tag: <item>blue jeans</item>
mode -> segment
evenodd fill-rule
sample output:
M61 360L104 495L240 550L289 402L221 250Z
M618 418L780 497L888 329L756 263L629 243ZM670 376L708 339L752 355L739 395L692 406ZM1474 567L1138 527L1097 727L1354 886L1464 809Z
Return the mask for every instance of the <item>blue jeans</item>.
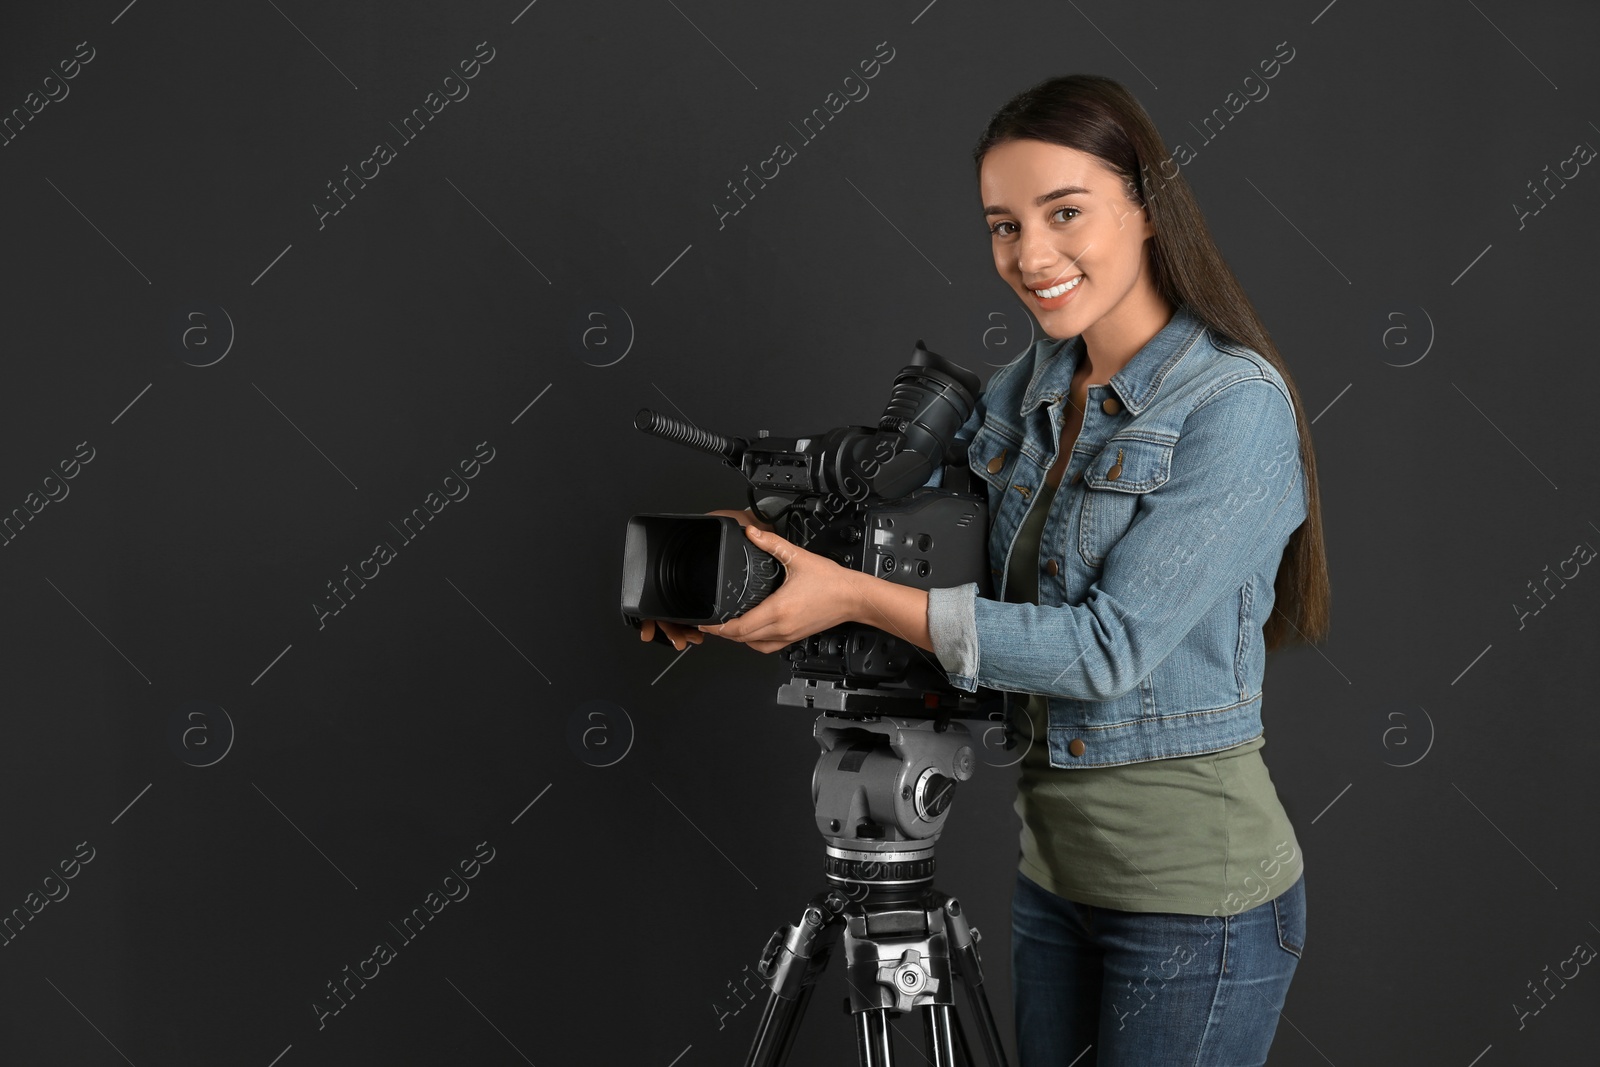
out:
M1012 906L1012 987L1021 1067L1253 1067L1264 1063L1305 940L1304 872L1283 894L1236 914L1219 916L1132 912L1071 902L1045 889L1018 871Z

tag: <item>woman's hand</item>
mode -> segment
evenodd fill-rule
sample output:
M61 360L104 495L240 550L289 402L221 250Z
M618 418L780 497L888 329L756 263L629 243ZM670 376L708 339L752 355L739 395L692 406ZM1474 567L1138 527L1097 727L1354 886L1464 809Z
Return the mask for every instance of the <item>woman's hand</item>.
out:
M750 509L738 510L720 509L706 513L710 515L723 515L732 517L740 520L741 525L756 525L759 529L771 532L775 532L771 525L758 519Z
M690 643L697 644L703 643L704 635L698 632L694 626L645 618L642 622L640 632L642 641L649 642L653 640L658 625L672 642L675 648L682 652Z
M684 650L690 643L701 644L704 640L704 634L691 625L647 619L643 619L641 627L641 641L650 643L654 638L657 625L679 651ZM719 509L706 513L710 515L724 515L740 520L741 525L755 525L764 530L771 531L772 527L756 518L750 509L741 510Z
M698 630L746 644L762 653L776 652L792 643L855 618L857 589L852 572L832 560L798 547L776 533L752 525L745 528L746 535L759 548L775 557L785 568L784 580L777 590L743 615L722 624L703 624Z

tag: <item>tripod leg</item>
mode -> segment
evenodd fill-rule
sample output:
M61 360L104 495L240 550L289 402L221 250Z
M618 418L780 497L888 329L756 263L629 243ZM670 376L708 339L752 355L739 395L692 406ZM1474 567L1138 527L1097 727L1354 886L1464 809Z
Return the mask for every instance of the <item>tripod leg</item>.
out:
M779 1065L786 1063L796 1036L816 986L814 979L803 985L792 1009L788 1014L777 1041L776 1056L773 1063ZM819 973L827 961L825 954L813 969Z
M765 1005L746 1062L747 1067L778 1067L785 1062L814 988L814 984L805 984L795 999L789 1000L771 991Z
M746 1067L780 1067L786 1060L814 988L817 976L827 964L831 947L838 937L837 909L826 906L828 894L824 893L810 902L799 925L788 925L774 933L763 953L757 971L769 984L769 994L746 1060Z
M959 1019L954 1016L951 1004L924 1005L923 1016L926 1044L934 1067L957 1067L953 1043L952 1020L959 1026Z
M980 1038L989 1063L995 1067L1008 1067L1003 1045L983 984L980 959L977 947L979 936L968 924L958 900L949 897L944 906L951 943L951 958L952 968L965 987L974 1016L977 1020ZM961 1033L963 1045L966 1037Z
M967 986L967 992L973 1013L978 1020L979 1033L988 1062L995 1067L1009 1067L996 1023L985 992L980 984ZM961 1041L965 1046L965 1037L963 1032Z
M952 1020L960 1056L959 1063L964 1067L976 1067L963 1023L958 1012L952 1011Z
M893 1067L894 1060L890 1026L885 1008L856 1012L858 1058L860 1067Z

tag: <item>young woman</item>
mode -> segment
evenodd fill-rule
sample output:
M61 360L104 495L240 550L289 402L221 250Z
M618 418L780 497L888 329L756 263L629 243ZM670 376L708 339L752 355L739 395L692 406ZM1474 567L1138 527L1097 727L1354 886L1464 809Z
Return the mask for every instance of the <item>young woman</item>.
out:
M849 570L790 543L745 512L748 536L786 565L780 590L735 621L694 629L662 624L679 648L711 632L767 653L851 619L888 630L935 655L954 686L1006 691L1024 747L1016 806L1023 828L1013 901L1013 992L1022 1065L1263 1064L1305 940L1304 865L1297 840L1259 752L1265 652L1295 639L1314 643L1327 633L1329 597L1314 457L1306 416L1287 368L1211 238L1191 193L1142 106L1118 83L1094 75L1053 78L1016 96L995 114L975 149L980 197L998 273L1035 315L1047 337L991 377L958 438L991 503L989 552L999 599L978 597L976 583L924 591Z

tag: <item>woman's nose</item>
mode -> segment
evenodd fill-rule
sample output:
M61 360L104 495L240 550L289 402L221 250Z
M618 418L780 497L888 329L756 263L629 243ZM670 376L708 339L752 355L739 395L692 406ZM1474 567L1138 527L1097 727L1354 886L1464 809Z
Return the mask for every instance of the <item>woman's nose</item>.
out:
M1024 233L1018 243L1018 265L1025 277L1034 278L1062 270L1076 259L1076 255L1069 254L1051 243L1047 234L1038 234L1031 237Z

